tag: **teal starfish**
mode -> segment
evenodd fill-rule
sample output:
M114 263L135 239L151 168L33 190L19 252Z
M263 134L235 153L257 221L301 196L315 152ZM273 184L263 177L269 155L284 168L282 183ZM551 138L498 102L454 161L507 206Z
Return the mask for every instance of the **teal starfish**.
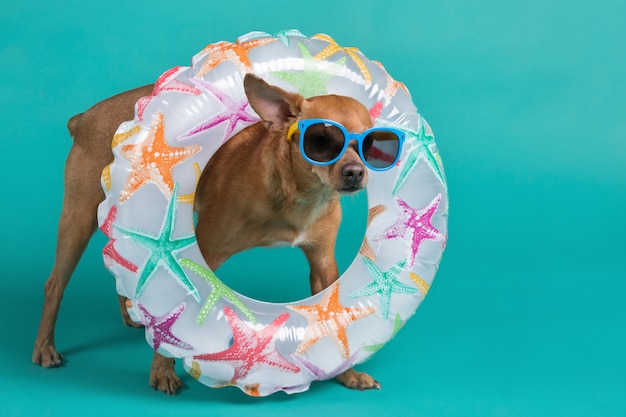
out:
M287 30L282 30L275 33L274 36L275 37L282 41L286 46L289 46L290 42L290 40L289 36L307 37L303 33L296 29L289 29Z
M290 36L307 37L303 33L296 29L289 29L287 30L282 30L277 32L272 36L271 34L264 32L252 32L246 36L245 41L249 40L261 38L273 37L283 42L286 46L290 46Z
M293 85L298 89L298 93L306 98L328 94L327 87L330 80L339 72L346 61L345 57L331 64L326 69L321 69L318 62L313 57L310 51L299 41L298 45L301 52L304 64L304 70L301 72L289 72L283 71L271 72L272 76L283 80Z
M369 296L376 293L380 294L380 309L383 319L387 320L391 301L391 297L393 293L406 294L416 293L417 289L402 283L397 280L397 276L402 272L407 261L406 259L399 261L386 272L381 271L379 267L374 262L367 258L362 258L373 281L369 284L354 292L350 296L350 298L356 298L365 296Z
M434 154L429 146L434 145L434 136L432 132L427 133L426 128L427 124L425 120L420 117L420 127L419 131L407 131L407 142L410 147L404 160L401 164L402 167L397 178L392 191L392 195L396 195L404 184L412 171L416 168L420 158L425 159L427 163L444 186L446 186L446 182L444 177L439 154Z
M368 351L374 353L381 349L383 347L391 340L396 336L399 331L404 325L406 321L402 321L400 314L396 313L395 317L394 326L392 333L390 337L387 342L378 344L363 346L362 350Z
M185 273L175 256L184 249L192 245L196 242L196 238L194 234L184 236L177 239L172 239L173 230L175 225L175 206L177 199L177 185L175 185L173 194L170 200L165 218L161 227L160 236L154 237L138 231L124 228L119 226L114 226L119 230L126 235L133 241L146 248L150 251L150 255L143 267L135 292L134 298L138 298L142 293L149 281L153 276L159 265L165 266L182 287L183 287L199 302L201 301L197 290Z
M204 279L211 285L213 289L200 311L196 320L198 324L202 324L211 310L215 307L220 298L224 298L229 301L254 323L258 320L251 311L237 296L233 291L229 288L211 271L191 260L187 259L182 259L180 264Z

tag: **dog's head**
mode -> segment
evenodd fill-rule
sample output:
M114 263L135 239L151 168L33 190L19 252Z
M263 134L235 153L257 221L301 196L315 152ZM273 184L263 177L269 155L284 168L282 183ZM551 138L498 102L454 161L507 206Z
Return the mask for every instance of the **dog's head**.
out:
M372 120L367 108L357 101L349 97L334 95L317 96L307 99L297 94L288 92L268 84L257 76L248 73L244 79L244 87L251 106L261 118L268 131L279 140L289 141L294 159L303 169L308 170L323 184L340 193L352 193L360 190L366 186L368 178L367 170L358 153L356 141L350 141L345 153L334 163L327 165L320 165L307 161L301 154L298 133L288 139L288 131L298 120L321 119L334 121L345 127L349 132L360 133L372 127ZM320 141L320 147L331 146L338 147L344 143L344 136L338 131L327 131L315 139Z

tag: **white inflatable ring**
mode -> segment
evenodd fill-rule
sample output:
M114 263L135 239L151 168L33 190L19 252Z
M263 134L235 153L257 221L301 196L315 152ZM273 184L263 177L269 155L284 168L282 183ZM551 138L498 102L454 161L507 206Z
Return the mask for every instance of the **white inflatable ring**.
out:
M255 31L239 38L236 43L220 42L208 46L193 58L191 67L177 67L164 73L157 82L153 94L138 101L134 120L121 124L113 140L114 162L104 170L101 180L107 196L98 209L99 224L110 240L104 251L105 263L116 279L118 293L130 299L129 311L133 319L144 324L148 343L161 354L183 359L185 369L195 378L212 387L235 385L251 395L267 395L280 390L290 393L305 391L313 380L328 379L365 360L385 344L414 313L428 291L439 264L447 236L447 189L441 163L430 127L418 113L406 88L386 72L381 64L369 60L355 48L343 48L325 34L307 38L294 29L273 36ZM280 304L255 301L229 289L207 267L195 241L192 203L198 175L221 144L245 127L259 120L247 103L242 82L246 72L252 72L273 84L307 97L332 93L354 97L370 109L375 124L401 128L408 134L399 164L387 172L371 172L367 186L369 221L361 251L342 277L324 292L297 302Z

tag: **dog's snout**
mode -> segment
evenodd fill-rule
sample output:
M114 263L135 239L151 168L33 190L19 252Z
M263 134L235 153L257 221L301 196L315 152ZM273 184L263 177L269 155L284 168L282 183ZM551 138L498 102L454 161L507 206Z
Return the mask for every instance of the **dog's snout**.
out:
M347 185L351 186L358 185L363 179L365 171L363 164L354 163L350 163L345 165L342 169L342 174Z

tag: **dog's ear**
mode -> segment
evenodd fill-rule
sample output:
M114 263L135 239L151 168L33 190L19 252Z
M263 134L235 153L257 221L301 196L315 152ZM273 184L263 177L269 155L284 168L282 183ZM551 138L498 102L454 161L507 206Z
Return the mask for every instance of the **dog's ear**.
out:
M292 118L297 117L300 113L305 99L301 96L297 94L288 92L274 86L268 84L258 76L249 73L244 76L244 88L250 104L255 111L261 118L265 126L269 130L272 128L281 128Z

